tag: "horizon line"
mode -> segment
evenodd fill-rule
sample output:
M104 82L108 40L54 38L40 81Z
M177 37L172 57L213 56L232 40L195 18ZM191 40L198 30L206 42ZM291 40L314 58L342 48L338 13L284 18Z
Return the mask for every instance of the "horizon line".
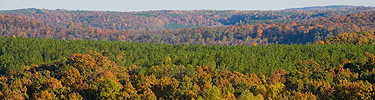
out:
M322 6L313 6L295 7L286 8L276 9L227 9L229 8L223 9L159 9L141 10L129 10L125 11L115 10L103 10L85 9L74 9L58 8L52 9L54 8L38 8L34 7L24 8L4 9L0 9L0 11L9 11L16 10L31 9L48 10L60 10L77 11L94 11L111 12L141 12L158 11L206 11L204 10L209 11L278 11L287 10L298 9L307 8L322 7L339 6L357 7L375 7L375 6L371 6L357 5L324 5Z

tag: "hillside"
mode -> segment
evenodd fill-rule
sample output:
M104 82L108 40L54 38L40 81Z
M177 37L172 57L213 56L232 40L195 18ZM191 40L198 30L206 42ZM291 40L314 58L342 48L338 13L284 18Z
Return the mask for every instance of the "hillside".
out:
M374 25L373 16L375 8L371 7L354 7L356 8L332 10L306 11L292 11L288 10L276 11L218 11L210 10L178 11L167 10L157 11L133 12L73 11L61 9L57 10L35 9L25 9L5 11L0 11L1 16L0 20L1 24L0 31L1 36L15 36L24 37L51 38L67 40L82 39L86 40L127 41L154 43L183 44L205 44L234 45L238 44L253 45L254 43L262 45L273 44L301 44L312 43L344 32L348 33L358 31L364 31L373 30Z
M359 32L347 33L343 33L338 35L334 37L326 38L323 42L323 43L332 44L361 44L359 45L364 44L375 44L375 31L368 31L366 32Z
M371 100L375 98L375 7L349 6L325 6L317 7L296 8L276 11L200 10L183 11L175 10L166 10L129 12L65 10L61 9L53 10L32 8L0 11L0 100L145 100L290 100Z

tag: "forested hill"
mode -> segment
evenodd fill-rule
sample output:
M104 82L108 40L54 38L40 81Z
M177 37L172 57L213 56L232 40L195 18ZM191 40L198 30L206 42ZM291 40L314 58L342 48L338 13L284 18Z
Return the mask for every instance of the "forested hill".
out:
M250 45L257 44L261 45L272 44L304 44L322 40L322 39L346 32L364 31L373 30L374 26L374 7L354 7L342 9L309 11L291 10L269 11L237 11L233 10L227 11L205 10L180 11L168 10L154 11L132 12L89 11L71 10L57 9L59 10L38 9L32 8L28 9L10 10L0 11L0 36L6 36L29 37L45 38L66 39L70 40L75 39L93 40L130 41L152 43L187 44L208 44L231 45L241 44Z
M63 100L67 99L78 100L84 99L93 100L113 99L124 100L234 100L300 100L360 100L368 100L375 99L375 7L331 7L314 7L303 10L255 11L220 11L208 10L176 11L172 10L133 12L83 11L32 9L27 9L0 11L0 100Z

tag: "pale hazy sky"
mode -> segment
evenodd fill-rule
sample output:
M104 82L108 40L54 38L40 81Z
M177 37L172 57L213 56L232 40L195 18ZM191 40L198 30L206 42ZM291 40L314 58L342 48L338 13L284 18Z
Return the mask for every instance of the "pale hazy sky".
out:
M0 10L16 9L27 8L36 8L57 9L61 9L78 10L76 9L85 10L110 11L135 11L158 10L198 10L202 9L231 10L274 10L281 9L302 7L313 6L338 5L345 5L368 6L375 6L375 0L0 0Z

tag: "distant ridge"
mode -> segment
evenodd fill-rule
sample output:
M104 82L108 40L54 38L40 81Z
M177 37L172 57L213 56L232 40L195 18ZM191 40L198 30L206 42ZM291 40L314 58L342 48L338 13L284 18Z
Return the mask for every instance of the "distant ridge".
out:
M15 12L17 13L19 12L30 13L44 11L64 11L71 12L69 11L78 12L108 12L123 13L121 12L128 13L138 13L142 12L145 13L152 12L165 11L163 12L174 11L222 11L220 10L159 10L133 11L105 11L87 10L82 10L76 9L78 10L57 9L53 9L37 8L23 8L21 9L2 10L0 10L0 14L10 14ZM302 11L313 11L332 10L341 10L357 8L375 8L375 6L361 6L343 5L330 5L326 6L311 6L298 8L294 8L280 9L279 12L280 10L291 11L299 10ZM257 10L226 10L229 11L259 11Z
M374 13L375 15L375 7L353 6L326 6L324 7L314 7L298 8L304 10L274 10L270 11L254 10L250 11L242 10L193 10L189 11L175 10L161 10L134 12L96 11L70 10L60 9L54 10L34 8L11 10L0 10L0 36L17 37L44 38L50 38L66 40L74 40L78 39L87 40L116 41L124 41L154 43L181 44L227 45L254 45L255 42L257 45L280 44L306 44L321 40L327 37L331 37L341 33L348 33L358 31L364 31L375 30ZM312 11L304 11L307 9L320 9ZM322 10L324 8L333 10Z
M361 8L365 6L359 6L343 5L330 5L328 6L317 6L307 7L299 8L295 8L283 9L286 10L294 10L309 11L324 10L339 10L348 9L357 8Z

